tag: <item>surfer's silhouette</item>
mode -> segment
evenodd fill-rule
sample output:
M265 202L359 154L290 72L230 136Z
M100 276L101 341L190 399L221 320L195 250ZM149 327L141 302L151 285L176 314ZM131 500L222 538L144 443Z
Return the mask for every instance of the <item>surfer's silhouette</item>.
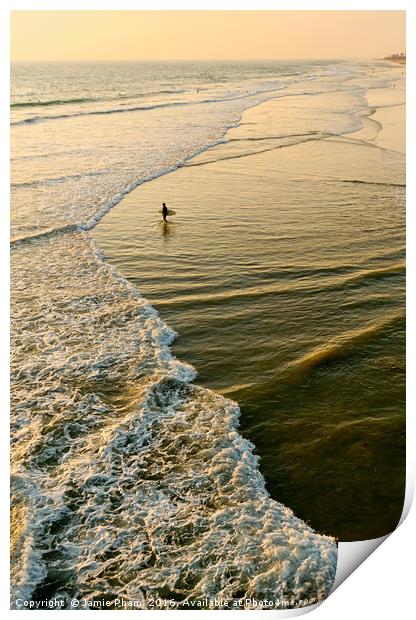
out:
M166 218L168 214L168 209L166 205L167 204L163 202L162 205L162 213L163 219L165 222L169 222L168 221Z

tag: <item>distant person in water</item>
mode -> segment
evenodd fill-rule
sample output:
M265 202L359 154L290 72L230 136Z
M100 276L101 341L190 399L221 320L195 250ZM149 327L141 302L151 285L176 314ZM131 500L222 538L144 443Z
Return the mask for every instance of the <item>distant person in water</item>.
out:
M168 220L166 218L168 214L168 209L166 205L167 204L163 202L162 207L162 213L163 219L166 223Z

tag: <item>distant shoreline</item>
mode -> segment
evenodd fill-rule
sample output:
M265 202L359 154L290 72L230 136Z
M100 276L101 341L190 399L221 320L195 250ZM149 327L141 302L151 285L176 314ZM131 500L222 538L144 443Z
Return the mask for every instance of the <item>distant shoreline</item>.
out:
M398 56L388 56L383 59L384 60L388 60L402 65L406 65L406 56L402 57Z

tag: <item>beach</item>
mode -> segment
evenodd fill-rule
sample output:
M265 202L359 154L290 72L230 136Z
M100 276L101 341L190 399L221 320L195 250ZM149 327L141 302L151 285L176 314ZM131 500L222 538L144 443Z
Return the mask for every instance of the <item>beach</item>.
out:
M95 84L87 81L91 67L66 66L61 92L55 93L56 67L16 68L12 130L12 312L13 318L12 517L22 525L13 532L12 595L39 600L46 596L139 600L143 609L157 595L184 609L184 601L218 597L222 601L269 598L295 608L302 599L323 600L331 590L336 568L336 541L374 538L389 533L400 518L404 492L404 87L402 69L385 62L326 62L99 66ZM52 84L44 100L29 103L27 92L36 92L36 80ZM161 222L161 202L177 212L168 224ZM74 76L83 87L75 97L71 90Z

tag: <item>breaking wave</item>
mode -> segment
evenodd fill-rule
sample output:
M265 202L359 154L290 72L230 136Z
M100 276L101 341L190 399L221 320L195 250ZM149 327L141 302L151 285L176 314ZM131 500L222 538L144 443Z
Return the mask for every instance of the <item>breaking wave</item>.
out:
M91 98L86 97L61 99L43 100L45 101L40 100L34 101L30 100L15 102L10 104L11 109L12 108L44 107L84 103L95 103L115 100L124 99L133 99L168 94L180 94L186 92L185 89L168 89L164 90L158 90L132 94L126 94L124 95L120 93L113 97Z
M254 91L244 94L197 100L156 103L142 106L120 107L102 110L90 110L65 113L66 114L46 115L40 116L38 115L24 119L11 122L11 125L22 125L34 122L56 120L84 116L108 115L132 112L142 112L159 109L175 107L184 107L200 104L206 104L245 99L252 97L258 94L263 94L272 93L285 87L284 86L276 87L269 90L264 89L259 91Z
M370 324L365 327L351 330L337 336L324 344L314 348L303 356L294 360L286 365L286 369L293 375L302 376L309 373L313 369L347 357L359 350L362 344L378 336L386 330L398 324L404 324L405 316L403 310L401 310Z
M237 432L240 412L236 404L211 391L190 384L197 372L171 355L169 346L175 335L137 290L102 262L86 232L72 232L59 237L44 237L37 247L37 260L33 263L33 249L26 244L14 246L14 272L20 270L13 288L13 319L19 330L14 333L12 368L15 376L13 433L12 518L25 524L13 531L12 548L13 598L74 597L118 597L142 601L144 609L156 595L174 599L180 607L188 599L217 596L233 601L241 598L324 599L332 586L336 564L336 546L333 539L317 534L288 508L269 498L252 445ZM27 313L23 299L30 300L31 312Z

